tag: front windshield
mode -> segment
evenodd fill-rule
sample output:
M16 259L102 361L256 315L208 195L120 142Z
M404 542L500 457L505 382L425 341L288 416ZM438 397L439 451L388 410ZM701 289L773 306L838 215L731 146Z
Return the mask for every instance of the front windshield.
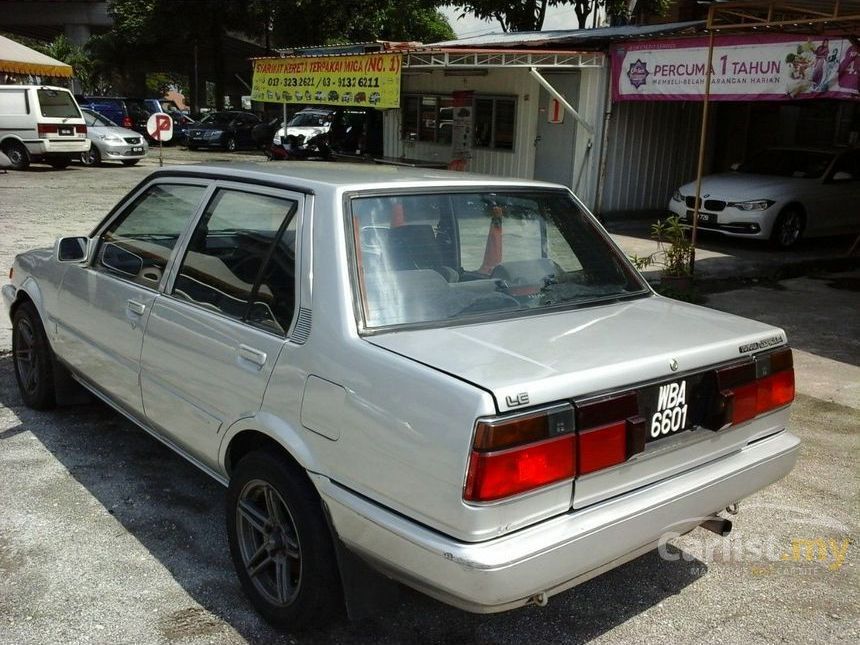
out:
M835 157L830 153L801 150L778 150L774 149L762 152L740 166L737 171L744 173L785 177L804 178L821 178Z
M609 244L569 194L559 191L533 191L525 192L483 192L361 197L352 199L352 217L361 303L367 328L408 324L458 321L477 316L501 316L608 300L646 292L645 285L626 260Z
M230 113L213 113L208 115L202 119L201 123L213 125L227 125L234 119Z
M117 124L100 114L92 111L84 109L82 110L86 124L95 127L99 126L110 127L116 127Z
M325 125L330 121L330 117L327 115L319 113L297 113L288 123L288 127L321 127Z

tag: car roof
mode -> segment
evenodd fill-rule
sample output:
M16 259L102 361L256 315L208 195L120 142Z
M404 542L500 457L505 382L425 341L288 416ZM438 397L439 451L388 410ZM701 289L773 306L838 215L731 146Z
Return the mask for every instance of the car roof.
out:
M279 185L285 188L307 193L341 192L359 190L450 187L469 188L503 187L567 189L562 186L545 182L514 178L503 178L479 174L378 164L362 163L306 162L262 162L256 163L210 163L167 167L155 172L152 176L199 176Z

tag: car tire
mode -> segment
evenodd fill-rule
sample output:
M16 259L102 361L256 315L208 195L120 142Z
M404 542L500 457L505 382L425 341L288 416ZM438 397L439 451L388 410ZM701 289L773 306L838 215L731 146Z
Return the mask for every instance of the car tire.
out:
M225 149L230 152L235 152L237 149L237 142L235 137L231 136L226 140Z
M244 457L237 465L232 475L226 497L227 528L230 551L242 588L257 611L271 624L292 630L300 630L332 618L333 605L342 607L342 595L331 534L323 512L321 500L304 472L286 458L269 452L255 451Z
M799 241L803 233L805 223L804 216L802 209L796 206L788 206L781 211L774 224L771 234L770 240L772 245L777 249L782 250L786 250L795 246Z
M101 154L97 147L91 146L90 151L82 152L80 158L82 164L86 166L92 167L101 165L102 161Z
M71 161L71 157L61 157L57 158L52 158L48 160L48 164L55 170L62 170L66 168L70 165Z
M133 159L129 160L120 160L123 165L128 167L136 165L139 161L138 159Z
M56 404L53 369L53 354L38 313L32 302L24 302L16 308L12 318L12 350L14 371L20 394L26 406L35 409L41 410L53 408Z
M17 170L26 170L29 166L31 161L29 153L27 149L22 143L13 140L3 145L2 150L9 159L12 169Z

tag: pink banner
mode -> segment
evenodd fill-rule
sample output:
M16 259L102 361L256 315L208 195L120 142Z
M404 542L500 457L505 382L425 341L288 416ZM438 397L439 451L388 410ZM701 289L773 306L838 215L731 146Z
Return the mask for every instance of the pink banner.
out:
M811 38L785 34L777 35L726 36L716 38L712 60L710 100L730 101L811 99L815 98L860 99L860 48L843 38L822 36ZM626 43L612 46L612 77L613 101L702 100L705 92L706 67L708 58L708 37L698 37Z

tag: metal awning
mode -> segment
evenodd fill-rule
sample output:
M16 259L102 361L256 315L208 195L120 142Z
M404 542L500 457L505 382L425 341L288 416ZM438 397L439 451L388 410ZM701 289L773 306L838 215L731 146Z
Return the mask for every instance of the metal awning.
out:
M412 69L476 68L480 69L501 68L601 68L605 66L605 55L601 52L591 52L515 50L461 49L423 49L404 52L403 69Z
M860 29L860 0L757 0L742 2L737 1L713 4L710 8L705 28L719 33L755 30L764 32L773 31L785 31L801 34L834 33L857 34Z
M710 92L715 34L760 33L833 34L846 36L856 47L860 47L860 0L735 0L727 2L716 2L709 7L705 30L710 36L698 158L695 197L692 219L691 242L693 246L689 272L694 273L699 210L701 206L701 191L709 117Z

